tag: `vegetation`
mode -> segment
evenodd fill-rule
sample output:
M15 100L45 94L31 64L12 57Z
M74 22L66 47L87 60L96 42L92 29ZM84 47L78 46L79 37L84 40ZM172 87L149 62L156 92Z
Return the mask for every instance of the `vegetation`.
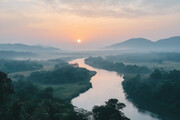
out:
M180 110L180 71L176 70L173 70L168 72L156 70L147 78L144 78L139 75L138 75L135 77L130 77L126 75L125 74L124 79L125 79L122 84L126 93L127 93L128 98L132 100L134 102L139 106L145 109L147 109L160 114L168 117L172 120L175 119L175 120L179 120L180 118L180 114L179 116Z
M26 79L28 80L39 83L48 84L60 84L71 83L75 83L81 81L81 82L86 81L88 81L89 83L90 78L96 74L96 72L94 71L90 71L84 68L75 67L71 65L63 63L60 64L62 65L55 65L55 69L51 71L39 71L31 73L29 77Z
M28 52L24 52L10 51L0 50L0 59L7 59L20 58L27 58L32 57L30 58L34 57L36 57L38 56L34 53Z
M86 120L86 116L80 113L76 113L74 110L73 106L71 104L60 99L54 98L53 93L53 89L51 88L47 88L42 90L37 86L30 82L20 81L14 83L14 90L11 81L7 76L6 74L1 72L0 77L1 86L0 87L1 92L0 97L1 104L0 108L0 116L1 120Z
M139 66L147 66L149 68L156 69L160 69L169 70L176 69L180 70L180 63L179 65L180 57L180 53L168 53L165 52L161 53L132 53L119 55L113 56L108 56L105 58L109 61L114 62L124 62L128 64L135 64Z
M37 62L26 60L28 61L14 60L5 60L1 59L0 62L0 70L7 73L19 72L33 70L38 70L44 67L43 66L43 65L37 63Z
M126 62L133 63L146 62L159 63L163 63L165 61L179 62L180 60L180 53L145 53L147 54L143 53L145 54L141 53L136 53L132 54L133 53L129 54L126 54L114 56L107 56L106 59L110 61Z
M122 84L128 98L136 104L140 108L154 112L164 117L165 115L165 119L175 120L179 120L180 118L180 114L179 116L180 110L180 71L178 70L165 71L161 70L155 70L150 74L151 70L150 70L146 67L141 67L134 65L126 65L122 63L112 61L114 59L110 60L104 59L100 57L90 57L85 60L86 64L88 64L95 67L112 71L115 71L121 74L122 73L125 75L124 78L125 79Z
M29 62L34 62L38 64L42 64L43 66L44 67L40 70L22 71L23 72L13 73L8 74L10 78L12 78L13 81L23 80L27 80L33 82L33 84L37 85L42 89L44 89L48 87L52 87L54 90L54 96L65 100L70 100L75 97L91 88L92 86L90 82L90 78L97 72L86 70L88 69L80 68L79 68L78 64L73 64L71 65L69 64L65 61L61 59L51 59L53 60L37 61L31 61ZM11 60L11 63L12 65L14 60ZM68 59L70 58L65 58ZM10 60L8 60L9 61L10 63Z
M122 63L116 62L112 62L104 59L100 57L90 57L86 59L85 58L85 63L92 66L99 68L108 70L112 71L116 71L116 72L125 74L126 73L133 73L137 74L144 73L149 73L152 71L147 68L148 67L133 65L126 65Z
M5 73L1 72L0 73L0 110L4 108L4 105L6 105L10 98L9 98L12 93L13 95L14 91L13 86L11 80L12 79L7 78L7 75Z
M53 89L49 87L44 89L41 89L36 85L29 81L18 81L13 83L15 84L12 84L11 79L7 78L6 74L2 72L0 72L0 103L0 116L1 120L88 120L88 118L92 113L95 118L95 120L128 120L121 111L118 111L121 109L126 106L122 103L119 103L116 99L112 99L107 102L105 106L102 106L98 107L98 106L94 107L93 112L91 113L84 110L77 112L74 111L74 107L68 102L55 98L53 94ZM103 114L108 118L102 119L101 115ZM112 111L110 113L106 114L108 111Z
M62 98L61 99L70 101L72 99L76 97L81 93L85 92L86 91L93 86L91 85L90 81L85 81L83 82L70 83L62 84L41 84L33 83L36 84L42 88L43 89L48 87L52 87L54 90L54 96L58 98Z
M92 109L93 113L93 116L95 120L131 120L125 116L120 110L122 110L125 106L126 105L117 101L119 100L115 99L109 99L106 103L105 105L98 106L94 106L93 111Z
M24 78L26 80L31 81L43 88L50 87L52 87L54 90L54 95L59 98L59 97L63 99L70 100L75 97L79 95L81 93L86 91L93 86L91 85L90 81L91 77L95 75L97 73L94 71L90 71L84 68L82 68L78 67L78 64L71 65L63 61L62 61L55 65L53 70L49 71L39 71L31 73L29 76ZM21 77L22 78L20 75L19 78ZM16 77L15 75L14 77Z

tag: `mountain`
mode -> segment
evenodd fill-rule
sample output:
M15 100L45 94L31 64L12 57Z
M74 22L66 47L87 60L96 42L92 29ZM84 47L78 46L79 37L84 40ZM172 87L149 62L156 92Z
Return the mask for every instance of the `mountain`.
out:
M25 52L56 52L60 51L60 49L52 47L48 47L38 46L33 46L22 44L0 44L0 50L8 51L12 51Z
M147 39L141 38L133 38L123 42L111 45L112 46L105 47L108 48L114 49L121 48L136 49L141 50L141 49L145 50L158 51L177 51L177 49L179 53L180 47L180 36L176 36L174 37L168 38L159 40L155 42L151 41Z
M144 47L148 47L152 45L153 43L153 42L147 39L141 38L134 38L130 39L126 41L120 43L114 44L106 48L115 48L124 47L129 48Z
M173 37L165 39L158 40L157 43L156 41L154 46L157 47L165 47L163 48L167 47L176 48L180 48L180 36L177 36Z

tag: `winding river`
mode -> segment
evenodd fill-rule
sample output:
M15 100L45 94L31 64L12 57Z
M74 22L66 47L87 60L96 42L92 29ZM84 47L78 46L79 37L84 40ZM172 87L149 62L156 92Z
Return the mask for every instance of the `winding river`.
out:
M91 78L92 88L85 92L81 94L77 97L72 100L72 104L77 107L80 108L91 111L94 105L103 105L105 101L106 101L111 98L115 98L119 100L121 102L125 104L126 104L126 106L123 110L126 116L132 120L161 120L157 118L154 115L149 112L145 112L141 111L129 101L126 99L125 94L122 87L121 82L123 81L123 77L119 75L115 72L108 71L100 69L95 68L85 64L84 61L84 59L77 59L70 62L71 63L78 63L80 67L83 67L88 69L89 70L96 71L97 73L92 79Z

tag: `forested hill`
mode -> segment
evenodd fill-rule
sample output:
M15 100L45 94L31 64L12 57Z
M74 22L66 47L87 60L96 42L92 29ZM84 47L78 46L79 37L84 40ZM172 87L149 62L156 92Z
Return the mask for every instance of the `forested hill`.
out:
M156 70L150 74L149 77L146 78L142 76L138 75L134 77L133 77L126 75L124 76L124 80L122 84L126 93L127 93L128 98L132 100L137 105L142 108L147 110L152 111L168 118L168 120L179 120L180 118L180 71L178 70L173 70L168 72Z

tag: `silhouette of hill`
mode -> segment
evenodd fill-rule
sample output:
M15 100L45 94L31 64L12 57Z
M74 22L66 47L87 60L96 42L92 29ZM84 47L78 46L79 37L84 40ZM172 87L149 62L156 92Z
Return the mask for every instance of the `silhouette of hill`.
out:
M22 44L0 44L0 50L7 51L13 51L24 52L28 52L26 51L31 52L55 52L60 51L60 49L52 47L48 47L38 46L33 46Z
M159 41L155 42L155 45L153 46L158 47L167 47L180 48L180 36L177 36L173 37L165 39L157 40Z
M147 39L141 38L134 38L130 39L126 41L120 43L114 44L106 48L112 48L127 47L132 48L141 47L145 47L150 46L154 43L153 42Z
M138 49L144 49L156 51L161 50L170 50L168 51L175 50L180 50L180 36L174 36L176 37L172 37L164 39L159 40L155 42L151 41L147 39L141 38L133 38L126 41L111 45L112 46L105 47L107 48L111 48L115 49L120 48Z

